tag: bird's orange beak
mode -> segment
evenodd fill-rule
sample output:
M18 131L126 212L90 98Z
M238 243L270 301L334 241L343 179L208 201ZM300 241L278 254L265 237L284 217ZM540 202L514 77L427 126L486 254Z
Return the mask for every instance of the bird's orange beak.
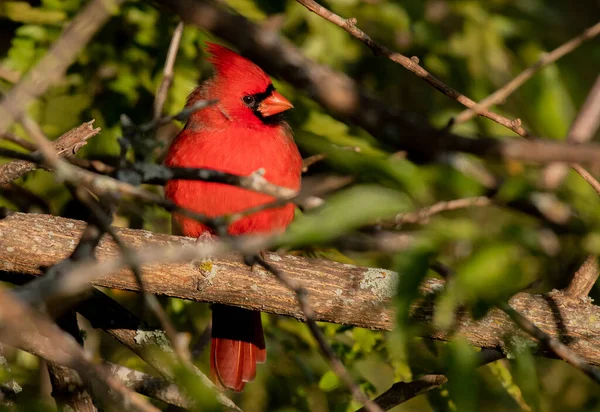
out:
M267 117L281 113L294 107L289 101L276 91L273 91L272 94L261 102L258 107L258 111L263 115L261 116Z

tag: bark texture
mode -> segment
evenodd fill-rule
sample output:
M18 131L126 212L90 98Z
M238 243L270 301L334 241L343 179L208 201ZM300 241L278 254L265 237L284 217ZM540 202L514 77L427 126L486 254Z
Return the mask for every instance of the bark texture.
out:
M273 253L268 253L267 260L306 288L317 320L368 328L388 330L392 328L394 316L389 304L397 289L410 273L398 274L388 270L364 267ZM263 270L250 271L237 254L228 254L223 256L195 263L144 266L144 282L148 291L155 294L206 302L223 303L303 319L303 315L293 295L272 276ZM67 257L75 246L85 226L83 222L45 215L16 213L0 221L0 270L10 273L12 278L22 274L41 275L40 266L49 266ZM585 299L574 299L565 293L556 291L546 295L520 293L511 298L510 305L552 336L557 338L590 363L600 366L600 308ZM467 316L459 316L457 330L475 346L505 350L518 334L528 340L502 311L493 310L484 318L476 322ZM116 229L122 240L133 248L161 245L191 244L195 239L158 234L142 230ZM435 295L444 285L442 281L429 278L421 287L424 298L413 304L412 317L423 325L431 322ZM125 270L102 278L94 285L127 290L139 290L131 271ZM97 250L98 259L109 259L118 255L118 249L110 239L105 238ZM444 332L432 332L430 337L445 340L449 338Z

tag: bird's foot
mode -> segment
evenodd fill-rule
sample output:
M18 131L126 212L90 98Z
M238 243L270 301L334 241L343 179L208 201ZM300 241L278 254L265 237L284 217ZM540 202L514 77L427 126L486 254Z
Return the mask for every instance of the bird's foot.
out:
M248 255L244 256L244 263L249 266L250 266L250 270L251 272L255 272L259 268L261 267L260 260L265 260L267 256L267 252L263 250L264 251L260 251L257 253L252 255Z

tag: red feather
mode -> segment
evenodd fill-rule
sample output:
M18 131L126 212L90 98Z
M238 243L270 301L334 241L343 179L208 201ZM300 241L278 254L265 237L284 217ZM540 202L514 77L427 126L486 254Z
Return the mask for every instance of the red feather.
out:
M215 68L215 76L193 91L188 99L188 106L200 99L219 99L217 104L194 113L169 150L165 165L176 167L203 167L243 175L247 175L261 168L265 170L265 178L273 184L299 190L302 161L289 128L284 122L268 122L243 101L243 96L267 94L272 87L269 77L255 64L223 46L209 43L207 49L212 56L210 60ZM253 380L256 374L256 364L266 361L266 351L259 313L222 305L213 305L213 327L211 347L211 371L216 382L224 387L238 391L242 390L246 382ZM177 204L212 217L237 212L272 201L272 197L224 184L193 181L174 180L166 185L166 196ZM283 231L293 218L294 206L289 204L282 207L259 212L237 221L227 229L234 235ZM175 215L174 218L185 235L197 237L209 229L198 222ZM287 108L275 106L274 100L268 113ZM273 96L288 103L282 96L274 92Z

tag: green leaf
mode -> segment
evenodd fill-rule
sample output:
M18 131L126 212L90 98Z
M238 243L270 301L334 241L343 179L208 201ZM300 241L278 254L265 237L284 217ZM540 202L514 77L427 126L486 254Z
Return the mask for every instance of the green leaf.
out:
M474 349L463 339L459 339L448 345L449 352L446 357L448 368L448 388L450 397L455 404L457 411L465 412L478 411L478 381L475 370L478 366L477 355Z
M323 374L318 384L320 389L326 392L330 392L339 387L340 387L341 383L337 376L333 371L329 370Z
M283 236L282 242L288 246L297 247L324 243L352 230L369 223L374 223L379 219L390 218L398 213L407 211L411 203L407 196L396 191L375 186L364 186L355 187L345 190L330 197L325 205L315 212L302 215L295 220Z
M7 1L0 3L0 17L5 17L16 22L24 23L43 24L52 24L59 23L66 20L67 16L65 12L59 11L46 10L42 8L34 8L28 2L14 1Z

